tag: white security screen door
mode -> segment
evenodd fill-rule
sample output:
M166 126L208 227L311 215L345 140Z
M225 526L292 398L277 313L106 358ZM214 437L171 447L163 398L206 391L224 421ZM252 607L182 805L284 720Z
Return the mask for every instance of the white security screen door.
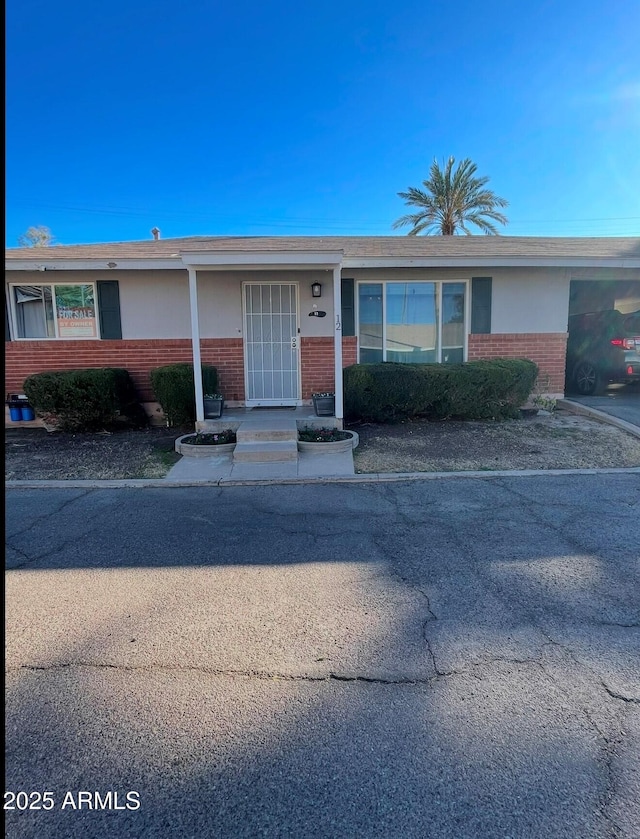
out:
M293 283L270 284L244 283L245 343L245 377L247 405L296 405L300 398L299 369L299 345L297 303L297 285Z

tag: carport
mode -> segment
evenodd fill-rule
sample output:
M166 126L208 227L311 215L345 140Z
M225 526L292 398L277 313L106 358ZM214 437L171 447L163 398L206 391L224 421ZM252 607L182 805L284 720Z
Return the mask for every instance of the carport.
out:
M615 309L625 313L636 311L640 309L640 280L600 279L586 279L572 279L570 285L569 310L569 316L583 313Z
M640 280L605 277L601 275L570 279L565 391L569 396L594 397L612 390L630 389L637 399L637 384L640 377L640 330L635 328L637 312L640 318Z

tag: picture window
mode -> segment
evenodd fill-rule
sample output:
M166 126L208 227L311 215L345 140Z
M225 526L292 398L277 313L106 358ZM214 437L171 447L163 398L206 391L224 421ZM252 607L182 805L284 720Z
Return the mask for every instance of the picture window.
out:
M11 299L17 338L28 339L86 339L98 337L97 317L95 288L93 284L53 284L49 285L12 285Z

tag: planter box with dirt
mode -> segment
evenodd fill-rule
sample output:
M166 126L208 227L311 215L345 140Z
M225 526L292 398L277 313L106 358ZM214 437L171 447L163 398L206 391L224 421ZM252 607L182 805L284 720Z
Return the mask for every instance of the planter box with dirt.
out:
M235 431L228 429L220 432L182 435L175 442L175 451L184 456L200 458L215 456L229 455L233 453L237 443Z
M297 447L299 452L303 452L319 454L325 454L346 452L356 448L359 440L359 436L357 432L348 430L332 429L313 429L309 428L302 430L301 435L307 439L298 439ZM322 439L323 433L327 434L326 439ZM318 439L311 439L315 436Z

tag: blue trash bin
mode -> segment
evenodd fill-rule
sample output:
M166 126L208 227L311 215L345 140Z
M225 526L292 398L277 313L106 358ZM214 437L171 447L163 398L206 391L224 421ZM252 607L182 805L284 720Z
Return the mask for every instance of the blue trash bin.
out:
M21 421L35 421L35 413L32 407L28 405L23 405L20 407Z
M10 418L12 422L17 422L21 421L22 417L22 412L20 406L14 405L9 405L10 414Z

